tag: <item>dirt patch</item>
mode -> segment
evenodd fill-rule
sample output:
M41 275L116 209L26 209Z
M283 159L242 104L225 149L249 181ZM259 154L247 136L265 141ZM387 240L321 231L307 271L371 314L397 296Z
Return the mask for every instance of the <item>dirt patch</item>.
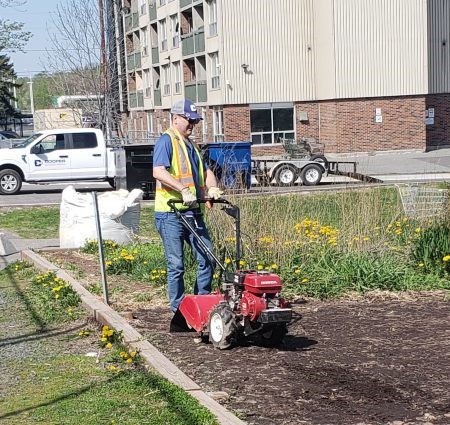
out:
M191 333L169 334L168 327L171 315L161 290L159 303L133 303L134 318L130 323L146 337L206 391L225 391L229 397L222 402L250 424L267 425L322 424L450 424L450 328L449 323L450 295L446 293L401 296L397 299L380 296L325 302L307 300L294 304L294 310L301 318L290 326L284 345L276 349L269 349L243 343L231 350L220 351L207 344L194 344ZM62 254L62 261L69 269L72 261L79 262L73 251ZM116 308L122 309L119 292L116 299ZM59 254L54 251L49 259L55 263ZM152 290L148 285L140 288L137 292ZM83 271L87 269L87 261L82 262Z

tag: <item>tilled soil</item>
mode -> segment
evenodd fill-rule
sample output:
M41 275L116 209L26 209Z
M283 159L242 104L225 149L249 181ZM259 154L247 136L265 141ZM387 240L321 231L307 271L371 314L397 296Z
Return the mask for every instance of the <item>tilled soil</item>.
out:
M229 396L225 404L251 424L265 425L280 424L372 424L405 423L450 424L450 303L442 298L432 296L414 300L392 301L394 300L327 302L311 302L295 305L295 311L302 315L302 319L291 325L283 347L271 349L243 344L228 351L217 350L210 344L195 344L190 333L168 334L168 325L171 315L164 309L140 310L133 325L167 356L207 391L225 391Z
M226 393L221 402L249 423L258 425L331 424L347 425L390 424L394 425L411 424L450 424L450 295L446 293L400 296L396 299L379 296L329 302L303 301L292 306L299 317L290 327L283 345L278 348L264 348L243 342L229 350L221 351L206 343L195 344L192 333L169 333L169 323L172 315L168 308L159 306L140 307L134 310L132 325L206 391ZM63 262L70 263L66 255ZM120 308L119 298L115 305ZM83 261L85 268L89 262Z

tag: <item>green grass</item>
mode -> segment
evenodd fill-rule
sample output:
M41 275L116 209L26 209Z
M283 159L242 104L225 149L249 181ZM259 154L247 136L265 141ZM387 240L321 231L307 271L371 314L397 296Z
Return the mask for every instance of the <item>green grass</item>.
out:
M48 315L46 300L50 302L53 310L66 311L63 303L59 304L47 299L45 288L34 283L33 279L38 272L25 263L16 263L0 271L0 297L2 304L0 311L0 340L4 343L0 347L0 376L0 423L7 425L42 423L47 425L148 424L161 425L196 424L215 425L218 421L192 397L155 373L146 371L138 364L119 364L119 369L111 371L109 367L114 362L113 351L100 347L101 329L99 325L75 314L63 316L56 314ZM87 337L80 337L79 332L87 327L91 329ZM86 356L86 352L99 352L98 358ZM43 295L35 294L41 288Z
M17 233L20 237L28 239L39 238L37 239L55 238L59 238L59 226L60 214L59 207L40 207L18 208L0 208L0 230L8 230ZM157 239L158 235L154 226L153 209L152 207L141 208L140 229L140 235Z
M32 207L30 208L8 208L0 210L0 229L13 231L21 237L29 239L36 238L42 239L58 237L59 221L59 207Z

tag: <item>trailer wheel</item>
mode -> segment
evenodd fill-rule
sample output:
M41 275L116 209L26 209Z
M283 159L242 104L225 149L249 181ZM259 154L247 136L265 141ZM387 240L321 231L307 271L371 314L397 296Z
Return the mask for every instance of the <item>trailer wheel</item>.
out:
M209 339L215 348L222 349L220 350L226 349L232 346L236 339L237 325L236 326L235 316L228 304L221 303L215 306L210 315L209 322Z
M313 164L307 164L302 170L300 176L304 185L309 186L313 186L319 184L321 180L323 172L321 167L319 165Z
M287 328L285 324L279 324L273 326L269 328L263 329L259 334L259 345L266 347L274 347L279 346L282 342L287 332Z
M0 172L0 194L6 195L10 195L15 194L19 192L22 186L22 179L20 175L17 171L10 169L5 169Z
M329 163L327 159L324 155L319 154L315 154L310 157L310 160L313 161L320 163L323 165L325 169L328 168Z
M293 186L298 178L298 172L297 168L292 165L288 164L283 164L276 170L275 177L276 183L280 186Z

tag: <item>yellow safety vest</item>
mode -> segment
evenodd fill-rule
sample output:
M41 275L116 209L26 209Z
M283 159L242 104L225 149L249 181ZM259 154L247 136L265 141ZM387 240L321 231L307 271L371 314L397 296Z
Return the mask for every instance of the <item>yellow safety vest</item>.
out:
M196 194L196 189L193 177L192 170L185 141L176 129L171 128L164 133L169 135L172 143L172 154L171 165L168 172L184 186L189 188L192 193L200 199L204 198L205 181L204 174L203 160L197 147L193 144L194 151L198 156L200 166L199 169L199 181L201 193ZM155 212L169 212L173 210L166 203L171 199L182 200L181 193L163 184L158 180L156 181ZM176 207L180 210L186 210L189 208L177 202Z

